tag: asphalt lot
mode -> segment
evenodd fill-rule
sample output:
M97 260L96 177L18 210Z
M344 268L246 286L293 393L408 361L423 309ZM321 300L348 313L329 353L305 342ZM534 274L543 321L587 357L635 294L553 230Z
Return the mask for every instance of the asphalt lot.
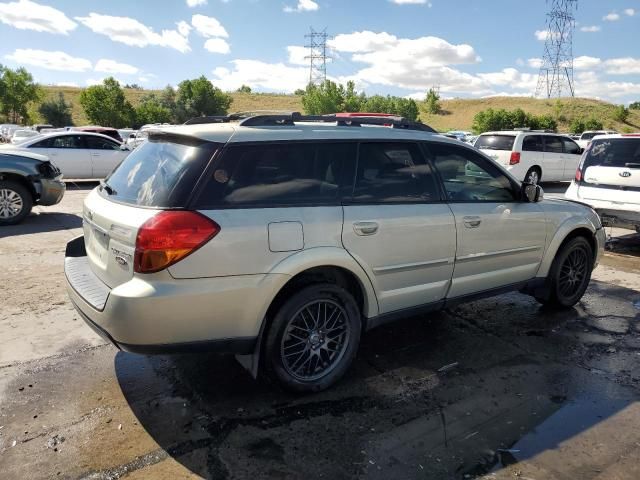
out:
M142 356L120 352L104 342L85 326L67 300L62 269L65 243L81 232L80 205L90 186L70 187L61 205L36 209L23 225L0 229L0 479L43 479L310 478L411 478L434 479L482 478L575 479L640 479L640 236L623 231L612 231L617 240L596 271L588 292L577 308L560 313L546 311L530 298L513 293L383 327L366 334L356 363L343 381L329 391L311 396L291 396L261 380L255 381L231 358L212 355ZM562 195L563 185L548 185L545 189L548 195Z

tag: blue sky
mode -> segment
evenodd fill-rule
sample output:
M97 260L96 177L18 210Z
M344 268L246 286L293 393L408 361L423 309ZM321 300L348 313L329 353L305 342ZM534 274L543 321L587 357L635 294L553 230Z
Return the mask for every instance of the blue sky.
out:
M25 66L40 83L86 86L111 75L124 83L137 83L152 89L204 74L225 91L247 84L257 91L291 92L304 86L309 76L303 46L310 27L320 30L327 27L333 60L326 66L329 77L338 81L354 80L359 88L367 92L422 97L431 86L439 84L443 97L481 97L495 95L532 95L535 90L540 59L544 45L546 1L542 0L185 0L145 1L0 0L0 62L10 67ZM640 28L640 0L579 0L574 38L576 90L579 96L597 97L621 103L640 100L640 53L636 47Z

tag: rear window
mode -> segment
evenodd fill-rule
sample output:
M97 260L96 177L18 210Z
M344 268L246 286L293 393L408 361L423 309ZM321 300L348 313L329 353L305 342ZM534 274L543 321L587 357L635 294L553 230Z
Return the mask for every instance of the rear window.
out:
M584 168L592 166L617 167L620 168L640 168L640 139L633 139L616 138L608 139L596 140L589 145L584 161Z
M602 135L607 133L603 131L598 131L596 132L589 132L583 133L580 139L583 140L589 140L593 139L596 135Z
M100 193L107 198L123 203L137 206L167 208L177 208L186 207L190 197L199 178L219 145L187 137L165 136L161 138L152 138L133 151L111 174L105 181L110 188L111 194L104 187Z
M473 146L480 149L501 150L511 151L513 147L514 143L516 137L512 135L480 135Z

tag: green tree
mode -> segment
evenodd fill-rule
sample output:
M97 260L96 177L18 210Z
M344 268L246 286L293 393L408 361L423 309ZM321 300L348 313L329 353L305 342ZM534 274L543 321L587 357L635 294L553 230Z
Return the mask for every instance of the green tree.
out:
M123 128L128 126L132 126L135 122L135 111L131 104L125 97L123 89L120 86L119 82L112 77L105 79L102 85L94 85L82 91L79 100L89 121L94 124L116 128Z
M52 99L44 102L39 106L38 111L45 122L55 127L61 127L73 125L71 110L72 105L66 102L63 92L59 92L57 99Z
M302 98L302 102L304 110L307 114L314 115L318 115L334 113L343 111L343 107L345 99L345 91L343 87L330 80L326 80L319 85L311 84L308 85Z
M583 133L586 130L585 121L581 119L573 119L571 123L569 129L572 133L579 134Z
M248 94L252 93L252 90L250 86L244 84L239 88L237 90L238 93L243 93Z
M629 105L629 109L640 110L640 101L635 101L637 102L634 102Z
M477 133L482 133L487 131L508 130L516 128L546 129L557 130L557 122L552 116L548 115L538 116L525 112L521 109L509 111L503 109L495 110L490 108L479 112L474 116L472 129Z
M172 121L172 113L163 103L159 97L152 93L142 96L140 103L135 109L135 113L137 124L141 125L153 123L168 123Z
M344 96L343 107L344 112L357 112L362 111L363 104L366 100L364 93L359 94L355 89L355 83L352 81L348 81Z
M630 112L624 105L617 105L614 110L613 117L614 119L620 122L626 123L627 120L629 116Z
M593 117L588 119L585 123L585 130L601 130L604 128L603 123L599 120Z
M32 75L25 69L21 67L15 70L0 66L0 105L1 111L8 120L13 123L28 122L29 118L28 113L30 103L37 102L42 98L43 94L41 87L33 81Z
M432 87L428 92L425 100L427 112L431 114L438 114L441 109L439 101L440 97L439 95Z
M176 120L181 123L191 118L195 117L213 115L223 115L227 113L232 101L232 97L226 94L216 87L203 75L196 79L182 81L178 86L178 90L176 98Z

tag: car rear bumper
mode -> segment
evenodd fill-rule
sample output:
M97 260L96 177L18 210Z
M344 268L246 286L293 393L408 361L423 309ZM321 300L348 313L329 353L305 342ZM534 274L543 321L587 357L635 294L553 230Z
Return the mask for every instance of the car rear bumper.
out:
M65 264L65 274L68 293L74 306L88 325L102 337L123 350L138 353L167 353L197 351L212 351L245 354L252 352L273 290L281 275L259 275L179 280L172 279L166 272L159 280L157 276L135 276L129 281L112 289L103 283L91 270L84 247L84 236L79 236L67 245Z
M62 175L53 179L45 179L47 178L40 179L40 188L38 204L44 206L49 206L57 204L62 200L66 190L66 185L62 179Z

